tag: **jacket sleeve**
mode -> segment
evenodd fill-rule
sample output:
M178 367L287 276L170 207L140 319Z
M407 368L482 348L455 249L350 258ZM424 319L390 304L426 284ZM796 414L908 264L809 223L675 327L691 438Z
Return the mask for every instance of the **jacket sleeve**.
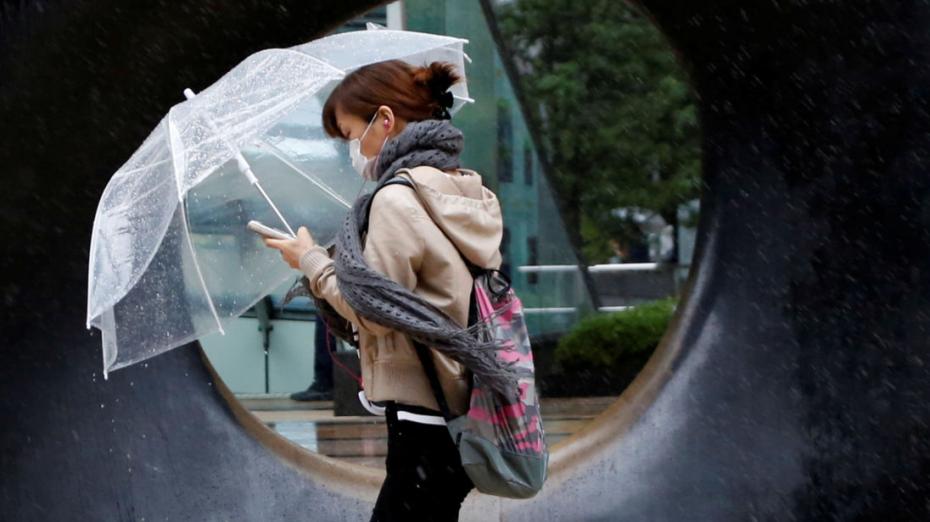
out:
M379 191L372 203L369 225L363 256L370 267L410 290L416 288L417 276L424 254L424 242L421 228L424 220L429 218L416 200L412 189L400 186L390 186ZM301 256L300 269L309 279L311 291L319 298L325 299L338 313L361 329L377 337L390 333L390 328L361 317L346 302L338 287L333 261L322 247L315 246Z

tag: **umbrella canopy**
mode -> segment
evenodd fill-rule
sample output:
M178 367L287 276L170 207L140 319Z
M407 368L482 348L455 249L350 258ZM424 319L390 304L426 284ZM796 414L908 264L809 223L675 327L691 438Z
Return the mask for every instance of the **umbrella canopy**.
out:
M339 34L287 49L268 49L252 55L209 87L172 108L129 160L116 172L101 195L92 232L88 281L87 328L97 327L102 335L104 373L132 364L225 328L223 323L239 315L293 276L293 272L245 226L250 219L291 230L290 223L309 226L319 244L331 244L348 208L359 193L363 181L351 167L345 144L328 138L322 128L322 106L329 93L347 73L364 65L397 58L419 66L439 59L454 64L464 79L464 39L407 31L371 30ZM470 99L464 81L452 87L454 112Z

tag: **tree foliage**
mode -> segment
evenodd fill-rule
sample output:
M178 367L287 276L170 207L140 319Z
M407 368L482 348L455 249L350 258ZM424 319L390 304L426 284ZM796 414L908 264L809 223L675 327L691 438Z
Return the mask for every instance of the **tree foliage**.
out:
M608 239L630 240L638 232L610 212L618 207L637 207L658 212L670 223L674 222L678 204L698 196L700 155L697 109L684 70L663 36L644 14L627 3L609 0L520 0L501 6L498 18L502 34L508 43L520 73L518 81L529 104L530 119L538 126L542 140L540 148L550 164L550 178L566 209L565 222L583 242L583 249L590 262L606 258Z

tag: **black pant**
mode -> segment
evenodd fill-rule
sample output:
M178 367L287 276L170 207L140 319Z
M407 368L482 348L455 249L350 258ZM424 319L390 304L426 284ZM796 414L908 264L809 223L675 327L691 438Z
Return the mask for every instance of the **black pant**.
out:
M331 350L335 350L336 342L334 338L329 332L321 316L318 313L315 318L316 322L315 330L314 351L314 383L319 390L331 390L333 387L333 366Z
M381 489L370 522L421 521L434 521L438 522L457 521L461 503L474 486L462 467L458 451L446 427L441 425L428 425L397 419L397 404L388 401L385 413L388 432L388 448L386 462L387 475ZM398 405L402 409L418 413L438 415L438 412L405 405Z

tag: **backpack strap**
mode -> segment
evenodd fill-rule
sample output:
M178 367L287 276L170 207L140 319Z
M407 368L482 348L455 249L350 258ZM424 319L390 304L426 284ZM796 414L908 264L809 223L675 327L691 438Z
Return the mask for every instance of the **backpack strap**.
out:
M431 386L433 393L443 417L447 421L451 421L453 418L440 383L435 365L430 353L430 348L423 344L416 341L411 338L410 339L416 350L418 356Z
M383 188L389 185L396 184L401 184L411 186L410 182L402 178L392 178L386 182L372 194L367 203L364 213L365 218L360 228L360 232L367 232L371 204L376 193ZM333 347L329 345L330 338L327 334L327 350L334 363L338 366L357 383L361 388L362 382L362 378L342 363L336 356ZM331 308L333 314L339 315L325 300L321 300L313 296L314 301L319 308L325 306ZM359 347L357 336L348 342L358 350ZM336 328L326 322L325 316L320 316L324 318L324 323L328 329L338 331Z
M431 355L429 347L413 339L408 336L416 351L431 387L436 401L444 419L448 422L454 418L450 410L440 383L435 365ZM362 231L367 232L370 215L370 210L375 194L386 186L398 184L407 186L416 192L415 184L405 178L396 176L379 187L370 197L365 212L365 218ZM477 320L477 304L473 284L469 300L468 326L474 325ZM487 270L476 266L463 256L459 250L459 254L474 279ZM446 235L447 239L452 240ZM439 229L445 235L441 228Z
M405 185L415 190L412 182L404 178L395 176L383 184L374 191L368 199L364 211L364 218L360 228L360 232L367 233L369 225L371 207L373 203L376 194L381 190L390 185Z

